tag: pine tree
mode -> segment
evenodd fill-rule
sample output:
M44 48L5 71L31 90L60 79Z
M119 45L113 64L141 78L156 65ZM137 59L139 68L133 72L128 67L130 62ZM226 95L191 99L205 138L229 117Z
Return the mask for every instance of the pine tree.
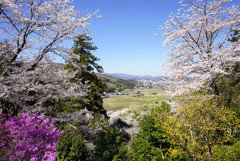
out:
M99 79L95 73L95 69L97 73L101 73L103 72L103 68L99 64L95 63L100 60L100 59L94 56L91 52L97 49L97 47L92 45L94 44L91 42L92 38L85 34L81 34L83 35L78 36L74 43L73 49L73 53L79 56L79 58L74 58L74 62L78 64L82 70L74 77L80 79L81 77L81 82L88 85L89 87L89 92L87 96L84 97L89 101L89 102L83 105L87 108L87 109L96 112L103 114L107 114L103 107L103 101L101 96L101 92L106 88L106 85ZM73 66L69 64L65 67L68 69L72 69L74 67Z

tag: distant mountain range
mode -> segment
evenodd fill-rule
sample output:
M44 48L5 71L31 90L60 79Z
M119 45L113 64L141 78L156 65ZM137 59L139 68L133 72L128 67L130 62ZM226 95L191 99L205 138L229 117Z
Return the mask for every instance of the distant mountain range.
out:
M139 80L143 79L148 80L162 80L167 77L161 76L149 76L151 75L137 76L128 74L120 73L104 73L104 75L105 75L121 79L130 80Z

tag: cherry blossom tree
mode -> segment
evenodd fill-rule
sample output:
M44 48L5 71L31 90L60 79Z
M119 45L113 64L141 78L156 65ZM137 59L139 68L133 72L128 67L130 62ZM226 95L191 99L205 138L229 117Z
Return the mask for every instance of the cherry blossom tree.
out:
M65 40L72 40L84 30L86 31L89 24L89 20L96 17L96 13L89 14L84 17L79 11L74 10L74 6L71 5L72 0L0 0L0 72L1 76L0 81L0 98L4 113L11 109L15 109L17 110L22 108L35 109L42 107L50 108L53 102L63 97L83 99L82 96L86 95L87 87L78 82L74 83L70 83L69 81L80 69L79 65L72 65L77 69L76 72L71 72L65 71L61 65L56 65L53 61L57 58L62 58L66 60L70 60L76 56L64 43Z
M240 42L239 40L232 43L228 41L232 31L240 30L239 24L240 18L240 8L237 0L183 0L178 3L182 4L182 8L175 14L171 13L169 21L165 22L165 26L161 26L166 37L164 44L171 47L167 61L169 70L167 75L171 81L173 94L181 94L189 90L189 88L194 89L198 89L202 87L206 87L211 89L211 87L216 79L222 74L227 74L231 73L232 67L235 63L240 61Z

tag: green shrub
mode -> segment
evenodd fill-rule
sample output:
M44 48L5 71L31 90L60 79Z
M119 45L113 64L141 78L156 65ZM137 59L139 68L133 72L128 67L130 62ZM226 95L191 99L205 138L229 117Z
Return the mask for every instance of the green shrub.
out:
M164 135L164 132L161 126L161 119L164 119L165 115L170 111L170 107L166 102L162 102L162 106L155 108L151 110L149 115L145 115L141 120L139 123L140 123L141 129L140 131L131 142L129 155L133 161L157 160L173 160L178 158L179 159L180 157L175 158L169 155L168 154L168 150L173 146L165 139ZM180 159L184 160L183 158Z
M238 161L240 158L240 142L238 142L232 145L223 145L215 146L213 149L213 160L214 160L218 161L216 160L229 161Z
M84 161L88 160L89 156L89 152L82 138L82 136L81 134L76 132L71 132L73 133L65 133L63 137L59 139L59 142L57 148L57 160L60 161Z
M222 151L227 151L228 146L225 147L221 145L231 145L237 140L236 136L239 131L240 123L240 119L238 118L236 113L221 105L219 105L219 100L206 93L204 94L198 94L186 96L180 101L181 106L178 108L178 112L172 115L168 115L166 121L163 121L161 125L165 132L165 136L172 145L176 145L178 147L175 149L170 151L171 155L177 154L181 154L189 157L195 160L213 160L213 156L219 156L213 150L213 148L218 147L216 150L219 152Z
M123 142L120 148L119 147L119 151L118 154L115 155L113 161L124 161L128 159L129 157L127 153L128 153L128 147L126 142Z
M126 136L126 134L120 131L118 127L114 127L108 126L107 128L102 130L97 133L97 137L95 143L96 147L95 148L95 156L97 157L98 161L109 161L113 160L114 156L118 154L119 154L119 150L122 144L122 143L127 141Z

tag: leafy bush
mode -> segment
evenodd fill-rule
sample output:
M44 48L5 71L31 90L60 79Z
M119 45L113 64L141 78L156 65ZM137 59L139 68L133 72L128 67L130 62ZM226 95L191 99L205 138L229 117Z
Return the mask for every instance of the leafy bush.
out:
M170 111L170 106L166 102L162 102L162 105L152 110L149 115L145 115L139 123L140 123L141 127L141 131L136 135L134 139L131 143L131 149L129 153L131 157L131 160L141 161L148 160L169 160L174 159L174 157L169 155L168 156L168 151L171 146L171 145L166 139L164 136L164 131L161 126L161 118L162 119L164 119L166 114Z
M224 105L238 114L238 118L240 118L240 107L239 109L240 103L240 65L238 62L235 66L235 71L232 72L231 76L222 76L217 79L216 80L214 84L214 94L221 98L221 103L225 104Z
M218 161L216 160L232 161L238 161L240 158L240 142L238 142L232 145L219 145L214 147L213 150L213 160L214 160Z
M113 160L114 156L118 154L119 154L119 150L122 144L122 143L127 141L125 133L120 131L118 127L114 127L108 126L108 127L97 133L97 136L95 144L96 145L95 150L95 154L98 160L101 161L108 161Z
M128 146L126 142L123 142L120 148L119 147L119 151L118 154L115 155L113 159L113 161L124 161L129 159L129 155L127 154L128 152Z
M212 151L214 147L227 144L230 145L234 143L236 139L236 136L239 131L240 121L237 117L236 113L223 106L218 104L219 100L213 98L205 93L205 95L194 95L186 96L181 102L182 107L180 107L178 113L174 115L168 115L166 119L161 126L163 127L166 136L171 144L179 147L171 151L172 154L179 153L186 156L190 157L194 160L212 160L214 155L216 156L215 151Z
M12 116L8 115L0 114L0 156L0 160L55 160L56 152L56 148L59 135L60 137L60 132L56 128L54 124L56 119L51 120L47 119L42 115L26 113L20 113L19 116Z
M79 161L84 161L88 160L89 156L89 152L84 142L81 134L76 132L72 132L70 133L65 133L63 137L59 139L59 144L57 147L57 160L72 161L74 160Z

